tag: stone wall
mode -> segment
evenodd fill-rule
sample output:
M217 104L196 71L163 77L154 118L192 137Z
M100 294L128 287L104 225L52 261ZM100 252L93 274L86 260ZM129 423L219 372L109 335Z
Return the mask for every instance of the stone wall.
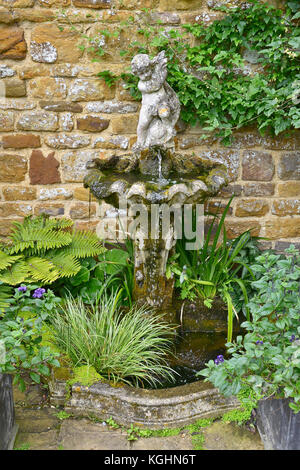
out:
M124 71L126 64L116 51L131 41L134 30L126 30L120 38L109 39L105 48L106 53L98 63L91 61L90 53L79 48L84 41L82 34L93 37L99 30L107 28L113 30L122 21L132 16L136 19L144 7L153 9L153 20L160 19L164 25L175 27L187 22L211 22L221 14L211 9L215 5L229 2L221 0L0 0L0 91L6 89L6 98L0 98L0 237L5 237L9 232L12 222L30 214L45 212L54 216L67 216L74 219L79 228L95 227L99 219L99 205L93 200L89 201L89 192L82 187L86 161L94 157L104 158L116 152L127 153L135 142L139 103L134 101L122 83L110 89L97 75L101 70ZM290 241L300 242L300 132L293 132L290 137L262 137L252 128L240 131L231 147L226 149L213 137L204 141L200 139L202 131L199 127L189 129L179 128L176 145L179 152L196 152L226 164L229 169L231 184L220 196L223 205L234 191L236 195L228 221L229 236L234 236L251 227L254 234L271 238L271 245L281 250ZM220 199L210 202L210 209L214 208ZM240 0L233 0L230 4L239 4Z

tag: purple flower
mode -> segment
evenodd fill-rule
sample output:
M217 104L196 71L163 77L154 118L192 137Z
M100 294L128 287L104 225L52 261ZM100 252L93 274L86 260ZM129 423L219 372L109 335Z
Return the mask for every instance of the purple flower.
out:
M291 342L295 341L296 338L294 334L293 334L290 339L289 341Z
M42 298L46 291L44 288L37 288L34 292L33 294L33 298Z
M27 291L27 287L22 285L23 286L18 287L18 291L21 292L26 292Z
M224 362L224 358L223 355L218 355L216 359L214 361L215 364L218 365L219 365L219 364Z
M258 345L263 345L263 341L258 340L258 342L257 340L255 344Z

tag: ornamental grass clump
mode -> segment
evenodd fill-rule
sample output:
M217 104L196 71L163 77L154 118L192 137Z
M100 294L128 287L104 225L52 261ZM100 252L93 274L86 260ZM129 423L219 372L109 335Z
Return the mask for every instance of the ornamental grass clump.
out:
M139 386L146 382L155 387L164 378L174 380L174 371L167 365L166 358L167 354L171 352L173 341L174 330L157 315L153 316L151 310L145 307L132 307L126 314L119 309L120 290L108 296L104 292L96 303L85 304L80 297L76 299L68 297L60 313L51 316L51 324L53 328L54 339L59 348L70 358L74 366L88 365L93 366L99 374L114 383L123 382L130 385Z

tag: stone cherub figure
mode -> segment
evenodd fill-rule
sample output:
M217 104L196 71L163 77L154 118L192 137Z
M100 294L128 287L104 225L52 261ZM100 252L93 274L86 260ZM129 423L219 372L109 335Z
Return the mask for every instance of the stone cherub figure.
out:
M180 111L180 104L175 92L166 81L167 75L167 59L163 50L152 61L147 54L139 54L134 57L131 64L132 73L139 77L138 88L142 94L142 104L137 131L137 142L135 145L135 150L144 149L154 145L165 145L169 143L176 134L175 125L179 117Z

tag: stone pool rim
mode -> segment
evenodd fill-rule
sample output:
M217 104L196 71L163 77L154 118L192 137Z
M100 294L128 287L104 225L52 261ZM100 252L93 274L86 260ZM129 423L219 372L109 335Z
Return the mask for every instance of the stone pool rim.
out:
M151 390L132 387L127 385L113 386L104 382L97 382L90 386L85 386L79 383L75 383L71 386L67 387L67 380L52 377L49 384L50 394L50 404L57 406L63 406L66 412L79 417L95 417L104 421L111 418L121 425L132 425L153 429L184 426L192 423L199 419L215 418L240 407L239 401L233 397L226 398L215 388L203 380L167 389Z

